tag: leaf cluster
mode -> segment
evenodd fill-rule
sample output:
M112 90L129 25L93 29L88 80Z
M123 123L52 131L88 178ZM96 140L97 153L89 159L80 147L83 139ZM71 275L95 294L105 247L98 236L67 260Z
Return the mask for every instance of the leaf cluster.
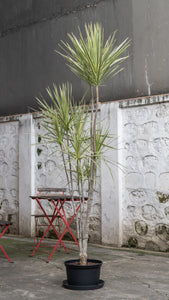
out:
M121 64L130 56L128 55L121 56L130 45L130 41L127 37L120 45L116 46L116 31L111 35L108 38L104 44L104 30L99 23L94 24L90 23L92 24L85 25L85 32L86 36L84 38L81 31L78 27L79 37L77 38L74 33L68 34L71 43L61 41L60 47L63 51L63 53L57 52L61 54L66 60L68 65L74 74L86 81L90 86L99 86L103 84L107 79L111 78L124 69L120 68Z
M72 86L67 82L58 88L53 84L53 89L47 88L47 92L51 100L52 105L49 105L44 98L40 99L37 99L43 117L42 122L43 127L45 128L47 133L42 138L48 143L55 144L55 151L61 151L64 159L67 172L70 172L70 163L71 165L71 172L73 172L75 182L79 178L83 178L84 182L89 181L91 163L94 163L96 167L100 160L103 158L105 150L111 147L107 141L111 139L107 129L104 133L102 127L101 129L97 128L95 139L95 143L96 147L94 153L91 149L91 139L93 139L90 134L90 120L88 108L85 105L76 107L74 104L72 93Z

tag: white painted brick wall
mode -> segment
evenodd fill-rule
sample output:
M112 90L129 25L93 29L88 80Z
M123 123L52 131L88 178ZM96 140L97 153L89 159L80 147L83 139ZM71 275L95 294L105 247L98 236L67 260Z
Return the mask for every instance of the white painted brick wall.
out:
M123 176L123 196L122 211L123 219L122 223L123 239L123 244L128 246L128 243L138 243L138 247L166 250L169 248L169 186L169 108L168 97L160 104L156 103L158 97L151 97L146 100L150 100L148 104L144 105L145 100L131 100L126 105L124 101L122 105L121 104L123 141L123 163L126 168L126 172Z
M101 105L100 120L102 125L110 128L110 132L117 138L114 145L118 150L111 151L109 155L112 160L121 164L123 171L116 167L112 167L113 179L110 175L106 166L101 162L101 173L98 177L95 199L91 222L91 238L104 244L119 245L136 245L143 248L166 250L169 248L169 95L160 95L158 96L105 103ZM42 130L38 116L29 114L20 116L0 118L0 218L12 220L14 224L10 231L22 234L29 235L33 233L34 225L31 215L35 210L34 202L30 200L29 196L37 192L37 187L56 187L65 186L65 180L60 167L60 159L57 154L52 154L52 148L41 143L40 138Z
M0 218L5 220L9 220L15 223L11 230L12 233L18 233L19 228L18 227L19 206L18 195L18 177L19 173L18 168L18 159L19 155L18 142L18 121L14 121L10 122L6 122L0 123Z

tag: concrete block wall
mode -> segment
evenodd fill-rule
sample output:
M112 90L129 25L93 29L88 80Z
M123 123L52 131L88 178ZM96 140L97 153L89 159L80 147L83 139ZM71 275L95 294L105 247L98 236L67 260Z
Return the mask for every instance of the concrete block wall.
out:
M35 116L35 118L33 119L35 131L35 160L34 167L35 181L34 190L36 194L38 188L42 187L55 188L60 187L67 188L67 183L64 172L62 162L62 158L59 153L56 149L55 145L44 144L44 141L42 137L45 133L44 129L41 124L41 119ZM90 241L101 242L101 217L100 188L100 176L98 173L97 180L96 189L93 207L90 225L90 235L89 237ZM67 202L64 207L68 218L73 215L73 208L71 203ZM50 206L47 202L46 208L49 214L51 210ZM75 231L77 226L72 222L72 230ZM42 220L43 224L46 220ZM43 230L43 228L40 227L40 230ZM35 206L34 209L38 209ZM45 205L45 203L42 204Z
M125 100L118 102L110 102L101 104L99 117L102 125L110 128L110 133L114 135L112 145L118 150L111 150L106 157L115 163L111 165L113 179L109 172L107 166L101 162L101 173L98 174L94 205L92 213L90 228L90 241L119 246L125 245L130 246L137 246L143 248L166 251L169 247L169 132L169 94L150 97ZM36 193L38 187L56 187L65 186L65 180L60 167L60 158L49 145L42 144L41 139L42 130L41 121L38 114L27 114L0 118L0 131L1 135L0 146L0 218L12 220L14 224L11 228L11 233L17 233L27 236L33 235L34 229L34 223L31 215L36 209L35 202L30 200L29 196ZM67 206L67 212L71 211L71 207ZM116 167L117 162L121 167Z
M10 229L13 233L17 233L19 228L19 224L18 220L19 214L19 200L18 195L19 191L18 180L18 168L19 146L18 134L19 128L19 122L14 120L15 121L0 123L0 137L1 135L0 142L0 218L9 220L14 222L14 226Z
M123 163L126 168L122 181L122 228L123 236L122 243L125 245L137 246L148 249L167 251L169 248L169 161L169 97L168 95L130 100L121 102L120 106L122 117Z

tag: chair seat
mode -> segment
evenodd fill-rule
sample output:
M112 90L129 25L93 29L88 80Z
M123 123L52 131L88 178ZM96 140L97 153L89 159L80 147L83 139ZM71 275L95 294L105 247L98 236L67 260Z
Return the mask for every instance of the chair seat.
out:
M34 216L35 218L42 217L47 217L43 214L34 214L30 216ZM47 214L48 217L53 217L53 215L49 215ZM57 218L60 218L62 216L58 215L57 214Z
M13 223L9 221L0 220L0 226L6 226L14 224Z

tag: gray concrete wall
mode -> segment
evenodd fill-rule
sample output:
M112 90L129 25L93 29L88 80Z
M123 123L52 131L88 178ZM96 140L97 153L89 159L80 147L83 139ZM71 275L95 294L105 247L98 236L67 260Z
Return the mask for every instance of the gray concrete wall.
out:
M69 70L66 66L62 58L53 51L58 48L58 44L61 39L66 40L68 31L77 33L77 26L83 27L84 23L93 22L97 21L102 23L105 29L105 35L106 37L118 28L117 42L121 42L127 36L133 40L130 49L131 58L125 63L125 70L112 80L109 81L100 93L102 101L109 101L146 95L154 95L168 92L168 84L169 78L168 67L169 59L168 16L169 4L168 0L97 0L66 1L29 0L5 1L0 0L0 7L0 115L6 115L16 113L21 113L30 111L30 107L36 107L35 101L35 97L41 93L45 95L45 88L53 83L59 84L68 80L72 82L75 98L78 102L87 87L83 81L77 79Z
M132 81L133 79L134 92L133 96L151 95L155 95L168 92L168 85L169 75L168 71L169 55L168 46L169 48L168 27L168 20L169 2L166 0L157 1L159 0L133 0L132 3L133 31L133 47L132 60L133 72Z
M106 159L111 163L107 165L101 160L101 196L100 194L101 202L101 223L102 229L101 234L101 239L102 243L106 243L107 244L111 241L112 244L117 246L121 244L121 232L120 228L121 224L120 213L120 206L121 204L120 189L119 170L115 163L120 160L119 153L116 149L115 151L108 151L106 154ZM118 123L119 119L118 108L118 102L112 102L110 103L106 103L101 105L101 121L102 127L103 125L106 130L109 126L109 132L114 138L111 143L111 146L118 150L119 144L119 140L115 137L119 136L119 130ZM109 169L109 168L111 168L111 173Z
M18 120L14 120L10 122L0 122L0 133L1 137L0 142L0 218L15 222L11 230L14 233L18 233L19 229L19 186L18 182L19 172L19 163L18 165L19 159L19 124Z
M61 40L67 40L67 33L72 31L77 34L79 25L82 29L85 23L100 21L105 28L106 36L107 36L117 29L119 30L118 38L118 42L131 35L132 31L131 23L132 17L131 1L128 1L127 6L125 0L118 1L109 1L111 0L101 1L51 1L49 6L49 1L45 0L39 1L35 0L33 1L27 0L26 5L21 1L15 1L12 6L9 1L1 2L0 51L0 62L1 66L0 71L0 115L26 112L30 111L30 107L35 107L35 97L41 93L45 94L45 88L52 85L54 83L59 84L68 80L73 84L75 98L78 102L88 87L81 80L77 81L77 78L70 72L62 58L53 51L59 49L58 44ZM113 94L114 98L126 96L126 91L130 92L128 74L124 73L112 84L108 84L106 92L101 92L102 99L111 99ZM123 89L121 89L120 85L123 85ZM128 62L127 66L131 65Z
M168 95L157 97L152 97L144 99L138 99L122 102L120 106L122 117L122 140L123 164L126 168L126 172L122 177L122 191L123 195L122 206L122 220L123 244L132 246L136 245L148 249L168 251L169 245L169 227L168 223L169 217L168 213L169 209L168 203L169 199L169 169L168 165L169 153L169 124L168 120L169 114L169 99Z
M41 93L45 95L45 88L53 83L59 84L68 80L73 83L75 98L77 102L88 87L83 81L79 80L70 72L62 58L53 51L58 48L59 41L67 39L67 33L72 31L77 35L77 26L83 27L84 23L95 22L97 21L102 23L105 29L105 35L106 37L118 28L117 42L120 42L127 37L131 38L132 42L130 49L131 58L125 63L125 70L112 80L109 81L100 93L102 101L109 101L134 97L159 94L168 92L168 84L169 78L168 67L169 59L168 16L169 4L168 0L96 0L66 1L46 0L6 1L0 0L0 7L0 115L6 115L17 113L29 112L32 107L36 107L35 101L35 97Z
M33 121L34 125L35 149L35 156L33 168L34 172L34 193L37 193L38 188L45 187L53 188L56 187L60 187L67 188L67 182L63 168L62 158L60 154L56 149L56 145L47 144L43 144L41 138L45 133L45 131L41 124L41 119L36 116ZM91 217L90 228L90 232L89 237L90 241L101 242L101 184L100 172L98 172L93 205ZM67 202L64 206L68 219L73 215L73 208L71 203ZM50 215L51 209L50 204L44 202L43 204ZM74 221L71 225L71 229L76 233L76 226ZM37 208L35 204L34 212L37 212ZM39 227L40 230L43 231L45 227ZM98 119L100 119L100 113L98 113ZM42 220L43 224L46 220Z
M101 172L98 176L95 196L90 225L90 241L119 246L137 246L141 248L167 251L169 247L169 227L168 223L169 215L169 169L168 165L169 159L169 94L157 96L138 98L114 102L103 103L100 107L99 120L106 129L109 125L111 134L115 136L112 143L116 150L111 150L107 155L107 159L111 160L112 177L106 165L101 161ZM36 210L35 202L30 200L29 195L37 193L38 187L65 187L66 182L63 173L59 155L53 152L53 148L41 143L39 138L44 132L41 126L41 121L38 114L27 114L0 118L0 132L2 137L0 144L0 218L13 221L11 232L29 236L34 233L34 222L31 216ZM67 214L69 217L72 211L71 205L67 204ZM50 211L50 206L46 209Z

